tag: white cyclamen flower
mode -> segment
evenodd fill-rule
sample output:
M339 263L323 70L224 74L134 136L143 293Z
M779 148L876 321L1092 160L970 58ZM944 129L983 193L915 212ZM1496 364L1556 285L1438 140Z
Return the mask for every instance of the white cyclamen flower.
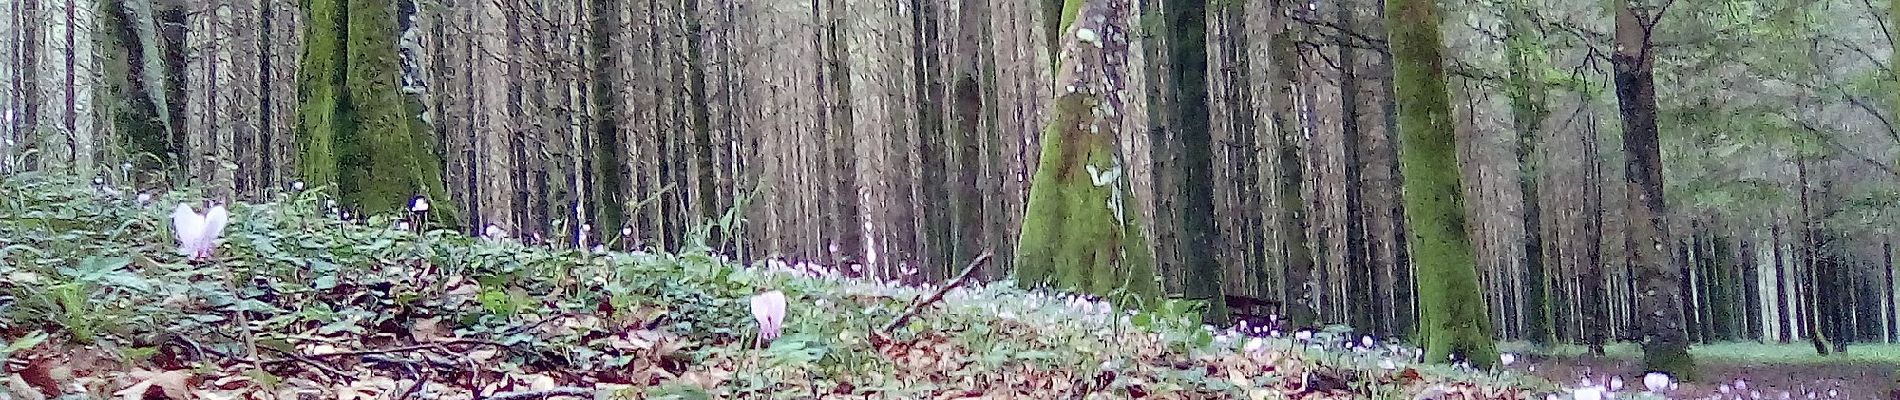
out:
M786 299L783 293L775 290L751 297L751 311L760 326L759 339L763 341L769 341L779 336L782 326L786 308Z
M214 205L204 214L198 214L188 204L180 203L172 214L175 236L180 246L180 252L195 261L210 257L215 247L214 243L225 226L228 218L228 213L223 205Z

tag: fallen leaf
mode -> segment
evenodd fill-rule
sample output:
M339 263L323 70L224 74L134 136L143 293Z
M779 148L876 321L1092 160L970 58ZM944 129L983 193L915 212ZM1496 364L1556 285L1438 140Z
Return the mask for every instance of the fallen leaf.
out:
M415 341L423 343L450 340L454 338L453 331L441 325L440 318L430 318L420 320L415 322L414 326L410 329L410 333Z
M125 400L142 400L149 399L148 394L152 388L159 388L164 396L172 400L185 400L194 398L189 387L190 373L183 370L172 370L163 372L153 373L149 371L133 371L129 376L140 381L113 394Z

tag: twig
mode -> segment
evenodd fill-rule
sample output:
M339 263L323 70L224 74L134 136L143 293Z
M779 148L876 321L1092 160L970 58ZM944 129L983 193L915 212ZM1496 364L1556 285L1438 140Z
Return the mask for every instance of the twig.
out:
M367 355L362 358L369 361L396 364L401 364L404 368L414 379L414 383L399 396L396 398L399 400L413 398L428 381L428 376L424 375L421 370L414 365L420 361L409 360L401 358L376 355Z
M590 398L595 396L596 391L592 389L577 387L558 387L552 389L518 392L509 392L497 393L495 396L487 397L486 400L511 400L542 399L559 396Z
M330 379L335 380L345 377L355 378L355 376L338 370L331 366L320 362L298 353L287 351L273 347L264 347L277 352L286 356L288 360L300 362L304 364L309 365L327 374ZM260 365L264 364L253 360L252 362ZM281 360L272 360L275 361L283 361Z
M247 355L249 360L258 360L258 354L254 331L249 322L247 310L243 307L246 299L238 289L231 269L227 264L214 261L223 273L225 280L225 289L237 297L236 307L237 319L242 330L242 337L246 347Z
M891 332L905 324L925 307L941 300L947 292L961 285L971 277L975 269L993 257L993 252L987 251L969 263L957 278L946 284L930 295L915 302L896 318L885 325L879 332Z
M358 356L397 353L438 348L453 344L480 344L503 348L508 346L494 341L475 339L457 339L453 340L414 345L380 349L361 350L309 355L313 357Z

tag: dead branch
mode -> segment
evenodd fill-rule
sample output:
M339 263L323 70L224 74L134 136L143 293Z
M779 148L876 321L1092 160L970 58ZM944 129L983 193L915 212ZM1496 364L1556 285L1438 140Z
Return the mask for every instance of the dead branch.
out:
M568 397L591 398L595 396L595 390L586 388L576 387L559 387L551 389L517 392L509 392L497 393L495 396L487 397L486 400L511 400L544 399L554 397Z
M976 269L993 257L993 252L988 251L977 257L966 266L957 278L947 283L930 295L915 302L896 318L884 325L880 332L891 332L902 326L928 306L941 300L948 291L960 286L971 277Z

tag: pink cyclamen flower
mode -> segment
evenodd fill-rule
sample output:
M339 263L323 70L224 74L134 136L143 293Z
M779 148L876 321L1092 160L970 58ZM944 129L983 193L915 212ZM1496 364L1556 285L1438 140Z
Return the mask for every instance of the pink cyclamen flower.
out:
M180 252L193 261L201 260L210 257L215 246L214 242L221 233L228 219L228 213L224 205L214 205L201 215L196 212L187 204L181 203L176 208L172 216L175 236L180 246Z
M763 341L767 341L777 338L782 327L786 306L786 300L783 293L775 290L751 297L751 312L760 326L759 338Z

